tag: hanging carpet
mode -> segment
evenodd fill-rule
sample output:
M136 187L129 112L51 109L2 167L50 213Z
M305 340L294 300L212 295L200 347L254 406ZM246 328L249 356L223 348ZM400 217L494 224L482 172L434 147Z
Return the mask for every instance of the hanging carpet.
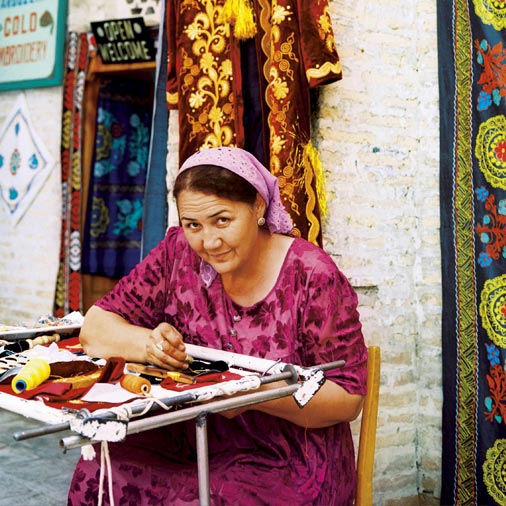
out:
M97 109L97 119L94 154L90 179L83 245L82 273L118 278L128 273L139 262L141 255L142 225L144 196L150 141L152 98L149 87L145 81L132 79L111 79L101 81Z
M61 146L62 209L62 220L59 267L57 277L53 312L56 317L61 318L74 311L82 311L81 290L81 243L80 224L81 202L82 118L81 114L83 102L85 77L89 59L89 46L87 34L83 33L70 32L68 36L67 47L65 58L65 73L63 87L63 100Z
M503 2L482 1L466 2L438 1L438 41L440 108L440 190L443 293L442 349L443 355L443 440L441 505L506 505L506 482L503 471L506 467L506 374L504 368L506 345L506 120L505 112L506 80L506 10Z

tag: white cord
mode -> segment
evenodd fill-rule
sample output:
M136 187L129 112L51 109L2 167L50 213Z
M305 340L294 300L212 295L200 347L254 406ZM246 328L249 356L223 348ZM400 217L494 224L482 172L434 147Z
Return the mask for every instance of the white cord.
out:
M112 468L110 459L110 455L107 441L102 441L101 446L100 478L99 479L99 489L98 506L102 506L104 488L105 472L105 467L107 466L109 501L111 506L114 506L113 484L112 473Z
M105 472L104 459L105 461L104 450L103 452L104 445L103 447L104 442L102 442L101 450L100 465L99 487L98 500L97 506L102 506L103 494L104 476Z

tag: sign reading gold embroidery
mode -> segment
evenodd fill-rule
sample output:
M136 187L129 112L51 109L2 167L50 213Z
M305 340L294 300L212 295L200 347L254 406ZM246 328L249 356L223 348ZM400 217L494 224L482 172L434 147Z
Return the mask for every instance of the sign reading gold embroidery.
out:
M63 54L65 35L67 2L63 0L0 0L0 90L60 85L63 75Z

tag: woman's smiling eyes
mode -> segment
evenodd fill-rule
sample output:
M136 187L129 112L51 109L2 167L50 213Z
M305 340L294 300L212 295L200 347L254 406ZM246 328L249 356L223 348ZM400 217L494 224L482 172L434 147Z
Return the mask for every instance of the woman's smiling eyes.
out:
M231 218L227 216L216 216L213 221L216 226L222 227L226 226L231 222ZM199 230L202 226L200 222L194 221L187 221L184 225L184 227L190 230L195 231Z
M218 225L225 225L227 224L232 220L228 217L225 216L221 216L216 219Z
M186 228L192 230L196 230L199 228L200 224L196 222L188 222L183 226Z

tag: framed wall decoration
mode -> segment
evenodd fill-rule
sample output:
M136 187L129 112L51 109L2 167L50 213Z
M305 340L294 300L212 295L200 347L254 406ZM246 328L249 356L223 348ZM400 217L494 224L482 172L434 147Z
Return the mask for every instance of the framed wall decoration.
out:
M66 32L67 0L0 0L0 91L7 90L39 87L56 86L61 85L63 74L63 61Z
M54 166L54 161L45 145L33 127L30 117L29 110L24 94L19 94L11 112L0 129L0 206L6 210L12 224L16 225L34 201L38 193Z

